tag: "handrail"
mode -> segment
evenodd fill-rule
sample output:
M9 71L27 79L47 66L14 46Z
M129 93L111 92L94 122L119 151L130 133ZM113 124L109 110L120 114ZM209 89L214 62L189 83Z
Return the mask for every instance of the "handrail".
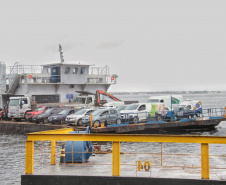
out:
M226 136L199 136L177 135L153 135L139 134L135 135L123 134L69 134L69 131L73 131L73 128L64 129L52 131L48 131L32 133L28 134L28 138L26 142L26 165L25 174L33 174L34 156L34 141L51 141L51 164L55 164L56 153L55 149L56 141L112 141L112 153L113 157L112 162L112 176L120 176L120 142L154 142L165 143L163 142L170 143L197 143L201 144L201 173L202 179L209 179L209 144L226 144Z
M12 68L8 77L9 83L8 90L7 88L7 93L9 93L11 89L12 85L13 87L13 82L14 82L18 74L18 68L19 64L17 61Z

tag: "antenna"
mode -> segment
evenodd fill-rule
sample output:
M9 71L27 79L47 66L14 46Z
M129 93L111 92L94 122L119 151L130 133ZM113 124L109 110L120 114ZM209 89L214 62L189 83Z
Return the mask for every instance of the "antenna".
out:
M62 64L64 61L62 49L62 47L59 43L59 49L61 61Z

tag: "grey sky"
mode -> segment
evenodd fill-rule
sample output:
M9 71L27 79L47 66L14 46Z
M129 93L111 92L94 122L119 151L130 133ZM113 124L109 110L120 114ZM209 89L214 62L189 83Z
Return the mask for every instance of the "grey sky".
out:
M214 0L149 0L144 1L120 0L109 1L105 0L92 0L54 1L46 0L34 1L16 0L12 1L0 0L0 60L11 66L16 62L23 64L44 64L52 62L60 62L58 44L62 45L65 61L83 62L100 66L109 65L111 73L119 75L118 84L111 87L108 91L150 91L173 90L226 90L225 76L226 46L226 1Z

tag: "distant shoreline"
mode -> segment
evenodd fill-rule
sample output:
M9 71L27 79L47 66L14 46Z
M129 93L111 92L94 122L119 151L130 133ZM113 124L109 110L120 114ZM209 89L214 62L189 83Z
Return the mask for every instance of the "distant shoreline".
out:
M133 91L135 92L110 92L108 93L115 94L140 94L144 93L147 94L211 94L222 93L226 93L226 91L143 91L137 92Z

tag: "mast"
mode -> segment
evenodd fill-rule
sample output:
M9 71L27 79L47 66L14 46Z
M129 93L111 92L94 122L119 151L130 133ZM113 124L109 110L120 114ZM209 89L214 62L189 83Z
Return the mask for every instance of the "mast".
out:
M62 64L64 61L63 54L62 50L62 47L59 43L59 49L61 62Z

